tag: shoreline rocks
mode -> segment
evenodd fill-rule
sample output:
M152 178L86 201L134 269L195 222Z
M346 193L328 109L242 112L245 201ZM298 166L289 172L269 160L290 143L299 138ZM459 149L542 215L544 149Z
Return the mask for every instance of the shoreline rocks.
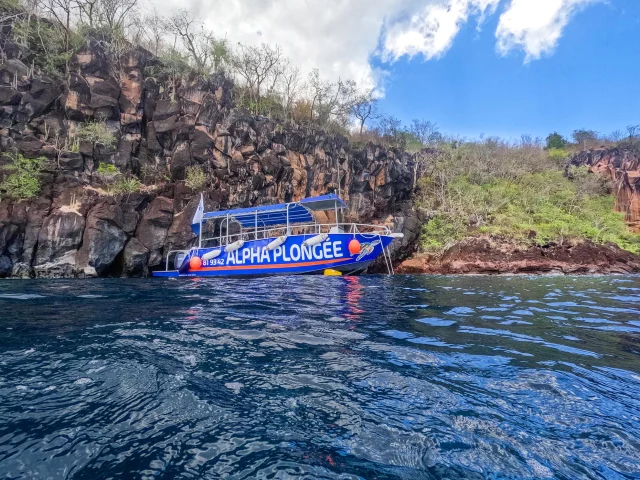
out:
M422 274L447 275L470 274L501 275L509 274L534 275L554 274L565 275L624 274L640 273L640 255L635 255L611 244L598 245L588 241L542 246L520 247L511 242L483 237L477 237L464 240L451 247L438 257L421 254L403 262L395 269L398 274Z

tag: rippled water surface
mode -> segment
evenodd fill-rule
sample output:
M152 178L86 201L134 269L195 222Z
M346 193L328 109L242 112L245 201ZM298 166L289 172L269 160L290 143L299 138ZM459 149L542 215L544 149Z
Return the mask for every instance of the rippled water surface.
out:
M253 280L201 280L5 281L0 284L0 478L102 479L113 478L350 478L385 479L640 478L640 277L607 277L592 278L372 277L354 278L294 277Z

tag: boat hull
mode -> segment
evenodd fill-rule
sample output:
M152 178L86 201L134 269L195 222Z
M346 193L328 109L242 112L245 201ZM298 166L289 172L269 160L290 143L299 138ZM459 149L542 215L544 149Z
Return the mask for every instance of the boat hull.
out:
M352 275L363 273L373 261L383 254L383 248L387 248L394 238L390 236L369 234L350 234L338 233L329 235L326 241L313 245L305 245L305 241L313 240L314 235L290 235L284 244L270 251L267 247L275 238L246 242L243 247L234 252L223 252L217 258L202 261L202 268L192 269L189 264L192 257L201 257L218 248L195 249L191 252L179 270L156 272L151 273L156 277L225 277L318 274L330 269L339 271L346 275ZM355 239L360 246L360 249L352 249L355 253L350 252L350 245Z

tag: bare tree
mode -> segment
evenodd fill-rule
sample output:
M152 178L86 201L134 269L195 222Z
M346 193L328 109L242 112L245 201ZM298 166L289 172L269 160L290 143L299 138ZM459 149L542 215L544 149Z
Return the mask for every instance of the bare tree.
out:
M364 130L365 124L368 120L374 120L379 117L378 108L378 101L374 94L374 90L370 90L370 91L362 95L357 99L352 108L352 113L359 123L360 124L359 133L362 134Z
M96 26L100 23L100 0L82 0L76 2L79 12L79 16L81 21L86 23L92 28Z
M621 141L624 137L624 132L620 130L615 130L608 136L610 141L617 143Z
M633 143L637 136L640 131L640 125L629 125L628 127L627 125L627 130L629 137L629 143Z
M164 18L160 16L155 7L151 12L144 17L141 22L143 27L142 31L145 45L155 56L159 56L164 43L164 39L166 32L166 22Z
M378 129L379 133L394 145L399 148L404 148L406 141L405 129L402 126L402 122L397 118L391 115L382 115L378 124Z
M431 121L414 119L409 129L409 133L413 135L426 146L432 146L441 142L443 137L439 131L436 123ZM527 139L523 138L523 142L526 141L531 142L531 138Z
M76 7L76 0L46 0L43 4L43 9L52 18L63 33L65 51L69 51L71 31L71 22L73 11Z
M255 114L260 114L260 102L262 97L263 87L268 81L268 85L274 86L282 73L282 52L279 46L271 47L263 43L259 46L246 46L239 43L237 51L232 58L232 64L235 71L245 82L251 93L255 104Z
M322 79L318 69L314 69L309 76L309 84L311 99L311 121L315 121L320 125L325 125L332 119L336 119L345 124L351 111L357 100L357 91L355 82L351 80L344 81L340 79L336 82L332 82Z
M282 73L280 77L281 87L282 106L287 117L291 117L293 106L297 99L300 92L301 86L300 68L292 65L287 58L283 63Z
M166 24L167 29L177 37L179 37L194 63L197 70L201 73L205 73L209 68L209 63L211 54L210 43L213 37L211 33L205 31L202 24L198 22L191 16L187 10L181 10L169 18Z
M138 0L99 0L100 13L102 22L113 32L124 32L125 28L133 23L133 19L135 15ZM81 0L82 2L87 0Z

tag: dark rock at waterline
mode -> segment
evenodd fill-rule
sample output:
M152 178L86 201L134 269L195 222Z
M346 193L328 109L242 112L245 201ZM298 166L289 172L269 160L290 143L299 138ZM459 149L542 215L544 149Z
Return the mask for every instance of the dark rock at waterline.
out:
M38 266L54 262L71 252L75 254L81 243L85 227L86 221L84 216L74 211L56 211L45 219L39 232L37 249L35 261L35 265Z
M0 256L0 278L3 278L8 276L12 274L13 265L11 260L9 257L2 255L4 256Z
M164 197L158 197L152 201L139 224L138 228L136 232L136 237L143 246L150 252L149 267L155 267L161 264L162 260L162 253L168 230L171 225L173 218L173 201Z
M542 246L523 247L503 239L495 239L484 237L478 237L461 241L451 247L440 256L418 255L404 262L396 269L397 273L412 274L565 274L569 275L592 274L623 274L640 273L640 257L611 244L600 245L589 241L571 242Z
M90 210L87 219L87 223L84 231L82 247L78 250L77 262L78 268L87 276L103 276L124 248L127 236L122 229L124 220L124 215L119 205L115 201L101 202Z
M124 260L123 275L129 277L142 277L148 275L148 268L150 255L149 251L140 241L135 238L131 238L125 247L124 252Z

